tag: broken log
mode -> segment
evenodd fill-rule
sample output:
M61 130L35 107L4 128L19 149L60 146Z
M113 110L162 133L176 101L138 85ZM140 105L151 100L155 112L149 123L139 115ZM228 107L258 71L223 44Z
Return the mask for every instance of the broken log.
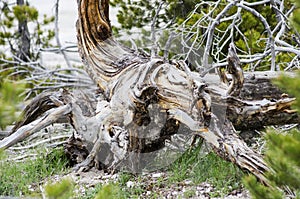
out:
M260 79L251 77L251 81L245 78L233 44L229 48L228 66L232 79L229 86L208 78L209 74L205 77L201 77L198 73L191 71L183 61L168 61L160 57L151 57L127 48L113 39L109 19L109 5L108 0L78 0L78 7L79 17L77 24L79 51L87 72L101 90L101 95L97 97L92 94L62 91L40 95L29 106L25 111L23 120L17 124L10 136L0 141L0 149L5 149L29 135L54 122L69 122L80 136L89 153L85 160L77 165L76 169L88 169L93 166L104 166L113 169L126 168L133 172L140 172L149 164L149 159L154 160L158 151L165 147L167 142L179 134L186 136L189 141L194 134L202 137L219 156L254 174L262 182L267 184L264 174L268 169L260 154L252 150L237 136L236 129L261 128L268 125L294 123L299 123L299 116L289 108L294 99L287 97L283 98L279 90L275 90L271 97L267 97L265 93L258 94L252 99L250 93L260 93L249 88L249 82ZM72 150L67 152L72 155Z

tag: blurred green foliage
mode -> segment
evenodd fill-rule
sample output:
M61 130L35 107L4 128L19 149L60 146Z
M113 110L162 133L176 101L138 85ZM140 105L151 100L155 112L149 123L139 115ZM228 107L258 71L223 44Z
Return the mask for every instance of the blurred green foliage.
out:
M159 13L158 17L159 19L156 24L156 27L161 27L162 24L166 24L173 20L176 21L180 18L185 18L189 12L194 9L195 1L191 0L187 0L183 1L179 0L155 0L151 1L145 0L113 0L109 2L112 6L120 8L119 12L117 15L118 21L121 25L121 29L127 29L129 30L133 28L141 28L146 26L152 23L152 18L156 15L156 11L160 4L164 4L162 7L163 11Z
M1 79L0 77L0 128L4 128L8 125L13 123L19 117L17 113L21 111L20 103L22 102L23 98L21 95L24 91L26 87L26 83L22 81L13 81L6 79Z
M267 143L267 150L265 156L265 158L269 166L273 170L267 172L266 176L269 182L269 186L265 186L258 182L254 176L249 176L244 179L245 186L250 192L253 198L258 199L264 198L265 199L279 199L287 197L283 190L287 191L286 190L287 187L294 192L296 198L300 198L300 138L300 134L299 130L292 130L287 133L289 134L281 134L273 130L269 130L266 137ZM279 186L282 190L278 189Z
M47 198L52 199L67 199L72 197L74 189L74 183L69 179L63 179L62 181L49 184L45 186L45 190Z
M292 21L293 19L293 24L298 31L300 31L300 1L298 0L294 0L294 1L296 5L296 7L294 11L293 12Z
M34 21L38 20L38 11L33 7L31 7L27 5L17 5L13 7L12 6L13 11L13 15L17 18L17 20L21 22L26 21ZM6 9L6 14L8 17L8 13Z
M283 89L287 93L291 95L291 97L295 97L297 99L296 102L293 103L293 108L299 111L300 111L300 71L299 71L295 73L296 77L292 77L284 75L282 75L277 79L273 82L277 85Z
M113 199L117 198L120 199L125 198L124 195L124 193L122 193L118 185L110 183L110 184L105 185L101 187L101 188L97 194L95 198L96 199Z
M154 17L159 6L161 5L161 9L157 16L157 20L154 25L156 29L160 29L162 27L168 28L175 24L179 23L180 19L186 18L190 11L194 10L195 1L191 0L187 0L183 1L179 0L150 0L152 1L144 0L113 0L109 3L115 7L119 7L117 17L119 24L120 22L120 27L113 26L113 31L115 36L121 36L125 33L127 39L129 35L135 34L133 39L138 47L143 49L144 51L149 52L151 41L151 32L149 29L153 22L152 21ZM122 42L126 45L130 46L131 42L126 39ZM160 39L160 41L166 41L167 37L163 38L165 39ZM159 45L161 48L162 46L160 43Z

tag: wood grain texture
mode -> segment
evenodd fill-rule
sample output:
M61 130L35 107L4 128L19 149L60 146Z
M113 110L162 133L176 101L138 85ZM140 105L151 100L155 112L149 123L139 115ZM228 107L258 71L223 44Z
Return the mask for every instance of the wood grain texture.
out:
M219 156L254 174L261 182L268 184L263 174L268 168L260 154L248 147L243 140L238 137L235 129L260 129L270 125L280 124L299 123L299 116L290 107L291 103L296 99L288 97L270 83L270 78L266 77L244 75L234 50L234 46L230 46L228 58L228 69L222 76L224 80L224 74L228 82L223 83L217 75L207 74L204 78L197 73L190 70L183 61L168 61L160 57L150 57L125 47L113 39L108 14L109 9L108 0L78 0L79 18L77 24L79 51L87 72L101 90L101 96L97 98L94 93L86 94L67 91L39 96L25 109L24 120L16 125L15 132L8 138L12 141L17 132L26 135L22 128L31 125L39 128L31 128L31 133L41 128L36 122L43 117L43 112L51 110L56 111L65 106L70 107L70 111L57 116L56 120L47 120L48 124L55 122L62 118L67 118L67 120L82 137L78 150L74 150L75 143L67 153L80 153L84 144L89 152L89 156L83 155L81 156L87 158L77 165L76 169L88 169L93 166L104 165L112 169L121 167L119 165L130 167L132 172L140 172L146 165L147 154L164 147L167 140L184 128L184 132L189 135L197 135L203 138ZM0 148L7 148L6 142L0 141ZM73 138L74 143L78 142Z

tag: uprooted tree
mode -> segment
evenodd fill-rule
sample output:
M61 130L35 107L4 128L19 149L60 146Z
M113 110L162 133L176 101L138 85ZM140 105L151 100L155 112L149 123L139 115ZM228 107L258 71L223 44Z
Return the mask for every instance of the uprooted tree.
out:
M295 99L283 93L269 82L270 78L269 73L245 75L233 44L228 48L227 68L228 78L224 71L220 71L219 75L207 74L203 77L198 73L190 70L185 61L170 61L155 55L150 56L128 48L122 45L113 39L109 17L109 9L108 0L78 0L79 18L77 24L79 51L87 72L97 85L99 89L95 91L71 91L63 90L55 92L46 92L37 96L24 111L23 119L17 123L9 136L0 141L0 149L5 149L53 123L70 123L82 139L71 137L66 147L66 151L74 161L83 160L77 164L76 169L88 169L93 166L115 169L126 168L134 172L139 172L149 164L163 164L161 159L155 162L156 158L162 154L156 153L175 140L177 135L185 136L186 140L191 140L197 136L202 138L213 150L217 154L223 158L254 174L260 181L267 184L263 173L269 169L260 154L248 147L243 140L239 138L236 130L259 129L269 125L275 125L299 123L300 119L296 112L289 107Z

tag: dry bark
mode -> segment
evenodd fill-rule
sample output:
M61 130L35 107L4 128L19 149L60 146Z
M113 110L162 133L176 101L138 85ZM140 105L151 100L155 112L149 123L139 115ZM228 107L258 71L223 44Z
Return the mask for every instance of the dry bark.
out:
M262 128L268 125L295 123L299 123L299 116L290 108L293 98L283 97L281 92L269 83L261 83L263 78L244 75L233 45L230 46L228 60L228 71L231 75L230 86L209 74L205 78L196 73L191 71L183 61L167 61L160 57L149 57L121 45L112 38L108 14L108 0L78 0L79 17L77 25L80 54L85 65L85 69L101 90L101 94L94 92L81 92L75 91L71 93L65 91L43 94L34 99L25 111L23 120L17 124L10 136L0 141L0 148L6 148L42 128L54 122L69 122L82 137L82 143L72 137L67 148L67 153L74 159L85 159L75 167L87 169L93 166L115 168L127 167L133 172L140 172L148 163L147 158L166 145L167 141L172 139L175 134L183 134L189 138L195 134L203 138L213 149L217 154L254 174L258 179L267 184L264 173L268 168L260 155L248 147L237 135L236 129L245 129ZM263 89L255 90L261 85L267 86ZM85 156L88 149L89 155Z
M19 40L17 53L17 57L21 60L26 62L29 61L30 57L30 36L26 19L22 19L18 21L18 26ZM24 0L17 0L17 5L20 6L24 6L25 4Z

